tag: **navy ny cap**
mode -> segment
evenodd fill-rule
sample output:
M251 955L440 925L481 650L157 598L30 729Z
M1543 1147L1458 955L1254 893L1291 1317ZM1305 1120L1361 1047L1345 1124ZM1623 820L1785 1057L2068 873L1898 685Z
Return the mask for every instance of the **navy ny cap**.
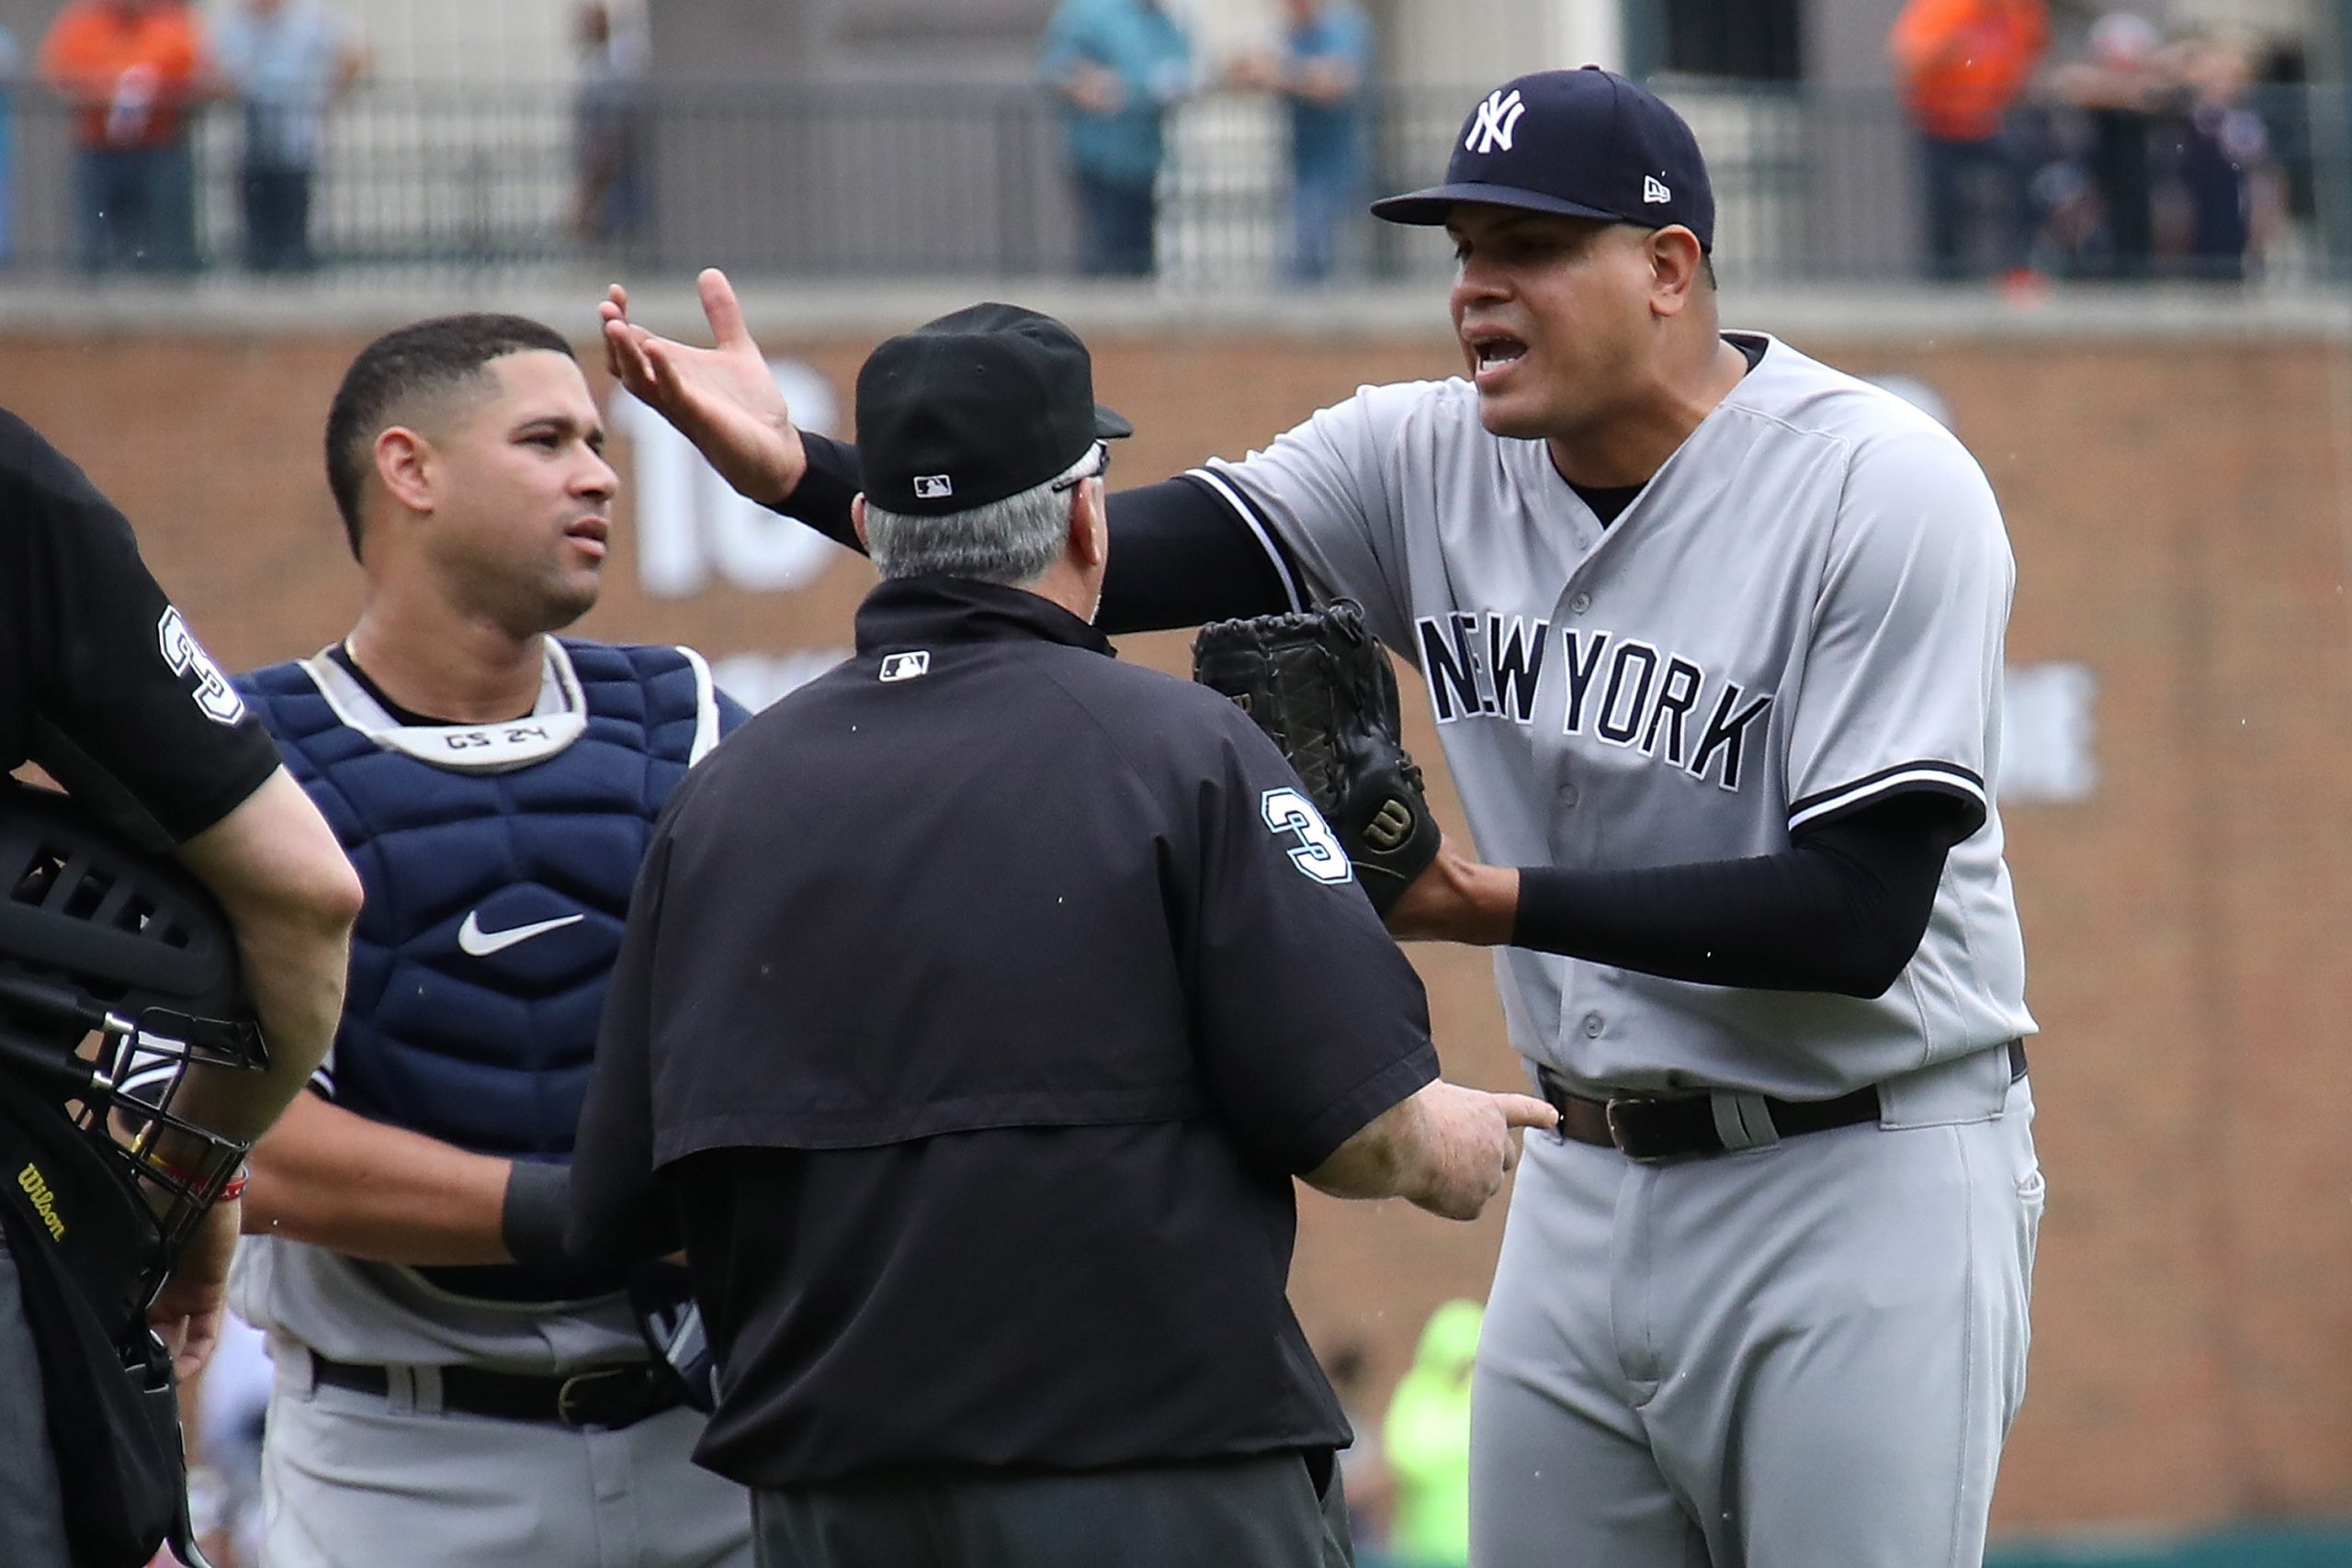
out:
M1077 464L1097 439L1132 434L1131 423L1093 400L1091 355L1074 331L1050 316L1012 305L987 303L956 311L878 344L860 369L855 390L856 431L865 491L872 504L903 515L937 515L977 508L1047 482Z
M1401 224L1442 225L1455 203L1484 203L1660 228L1679 224L1690 229L1704 250L1712 250L1715 204L1702 157L1690 127L1672 108L1642 86L1596 66L1524 74L1495 89L1472 111L1451 154L1444 184L1374 202L1374 215Z

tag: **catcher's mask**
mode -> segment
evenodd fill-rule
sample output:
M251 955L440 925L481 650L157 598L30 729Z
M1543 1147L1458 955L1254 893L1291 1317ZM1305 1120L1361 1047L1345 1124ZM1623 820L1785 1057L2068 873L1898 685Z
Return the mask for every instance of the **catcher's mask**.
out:
M145 1314L187 1237L240 1166L248 1145L198 1126L176 1110L191 1064L258 1070L267 1052L244 995L233 934L220 908L198 882L169 859L135 848L62 795L0 779L0 1142L6 1198L31 1209L67 1267L103 1308L127 1356L141 1353Z

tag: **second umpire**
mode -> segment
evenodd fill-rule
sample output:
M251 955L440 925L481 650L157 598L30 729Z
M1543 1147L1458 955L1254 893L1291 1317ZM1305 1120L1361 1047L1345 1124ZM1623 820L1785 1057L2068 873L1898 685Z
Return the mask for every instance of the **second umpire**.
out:
M348 934L362 892L321 817L278 763L266 737L141 562L130 522L65 456L16 415L0 410L0 775L35 761L128 841L163 845L216 897L236 938L247 988L270 1047L268 1069L256 1075L209 1065L191 1067L182 1110L205 1128L242 1143L270 1124L325 1052L341 1003ZM62 1351L38 1344L19 1293L22 1259L0 1235L0 1562L10 1568L62 1568L75 1555L41 1390L45 1359ZM150 1315L186 1379L199 1371L220 1331L240 1208L232 1195L213 1205L180 1256Z
M1294 1176L1344 1196L1402 1196L1448 1216L1475 1215L1516 1156L1515 1127L1551 1123L1548 1106L1439 1081L1421 989L1282 756L1233 705L1204 687L1119 663L1091 624L1108 547L1100 473L1125 421L1094 404L1087 351L1060 322L1005 305L963 310L880 345L859 375L856 418L867 467L858 518L884 579L859 611L857 655L747 724L677 789L650 847L614 976L574 1162L574 1245L686 1247L719 1364L719 1403L696 1458L750 1486L763 1565L1326 1566L1351 1560L1332 1455L1350 1433L1283 1296L1295 1229Z

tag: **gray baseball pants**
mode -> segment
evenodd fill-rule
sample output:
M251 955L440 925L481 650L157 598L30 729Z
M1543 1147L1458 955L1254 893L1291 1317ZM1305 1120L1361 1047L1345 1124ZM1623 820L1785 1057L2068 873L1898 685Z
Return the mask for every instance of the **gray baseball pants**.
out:
M2025 1390L2030 1278L2044 1190L2030 1135L2031 1092L2019 1079L1996 1120L1891 1129L1871 1123L1796 1136L1767 1149L1657 1165L1637 1165L1612 1150L1529 1134L1474 1376L1471 1496L1473 1568L1949 1568L1980 1563L1999 1451Z
M441 1412L432 1369L395 1369L391 1397L311 1383L307 1355L274 1345L279 1359L268 1411L263 1465L264 1568L751 1568L750 1495L690 1461L705 1419L684 1406L611 1432Z
M39 1356L21 1305L18 1276L5 1235L0 1235L0 1562L14 1568L68 1568L60 1485L47 1427Z

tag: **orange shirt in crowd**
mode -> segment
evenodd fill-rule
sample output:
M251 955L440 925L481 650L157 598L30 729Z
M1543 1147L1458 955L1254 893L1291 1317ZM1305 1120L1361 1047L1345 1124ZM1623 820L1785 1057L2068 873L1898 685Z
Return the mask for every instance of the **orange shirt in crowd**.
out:
M2048 44L2048 17L2042 0L1908 0L1889 38L1905 100L1918 125L1932 136L1978 141L1997 133L2007 113L2030 81Z
M184 109L204 64L202 46L196 13L180 0L72 0L55 19L40 48L39 68L41 78L78 106L76 134L81 145L104 148L143 148L165 144L179 135Z

